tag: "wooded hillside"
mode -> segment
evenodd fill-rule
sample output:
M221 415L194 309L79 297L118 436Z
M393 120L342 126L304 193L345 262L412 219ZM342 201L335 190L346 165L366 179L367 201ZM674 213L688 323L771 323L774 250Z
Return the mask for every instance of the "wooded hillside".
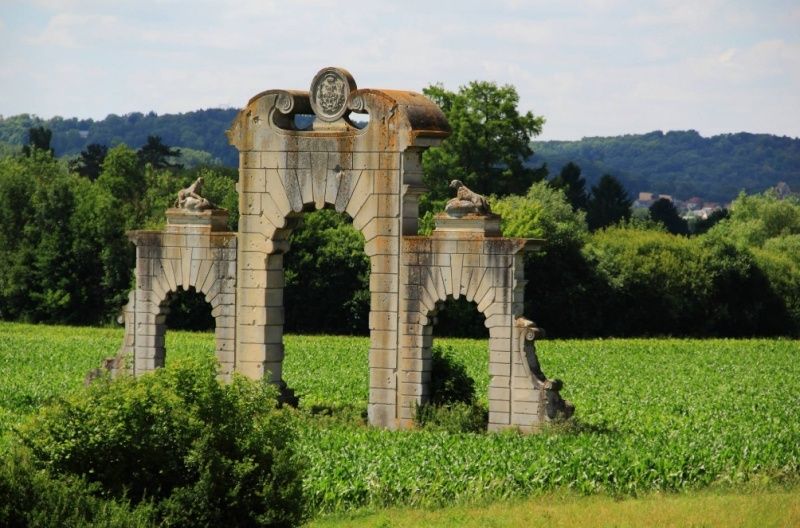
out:
M605 172L615 175L634 197L641 191L669 194L684 200L697 195L708 201L729 202L742 190L748 193L758 193L784 180L795 191L800 190L800 139L763 134L741 133L702 137L695 131L652 132L648 134L584 138L579 141L550 141L533 143L535 154L529 161L535 167L546 161L551 174L557 174L569 160L579 165L588 183L593 185Z
M534 154L528 161L528 166L537 167L546 162L551 175L556 175L569 160L580 166L588 184L593 185L606 173L615 175L634 198L641 190L670 195L683 200L698 195L707 201L730 202L742 190L755 194L784 181L795 191L800 190L800 139L763 134L738 133L704 137L692 130L609 137L591 137L576 141L538 141L532 143ZM121 116L112 114L101 120L56 117L48 120L25 114L0 119L0 153L13 151L27 142L29 129L34 126L43 126L53 131L52 144L56 156L75 155L91 143L112 146L123 143L136 149L145 143L148 135L159 135L166 144L209 154L200 158L233 167L238 165L238 156L224 134L235 116L237 109L207 109L179 114L132 113Z

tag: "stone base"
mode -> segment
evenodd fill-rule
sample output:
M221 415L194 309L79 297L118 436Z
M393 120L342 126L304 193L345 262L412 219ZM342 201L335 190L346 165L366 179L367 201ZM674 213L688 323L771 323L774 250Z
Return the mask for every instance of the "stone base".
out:
M454 232L474 234L481 234L486 237L497 237L501 236L500 224L501 218L499 215L491 214L486 215L470 214L458 217L451 216L445 213L440 213L435 216L435 229L431 235L435 237L443 232Z
M213 209L198 211L194 211L177 208L171 208L166 211L167 224L166 231L171 232L179 229L192 228L192 230L197 230L213 232L224 232L228 230L228 222L229 214L226 209Z

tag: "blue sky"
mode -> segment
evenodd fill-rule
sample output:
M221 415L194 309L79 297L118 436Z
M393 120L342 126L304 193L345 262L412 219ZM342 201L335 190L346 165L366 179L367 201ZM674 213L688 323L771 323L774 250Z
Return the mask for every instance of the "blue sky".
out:
M265 0L205 1L137 0L0 0L0 114L7 116L21 113L102 118L111 113L145 112L172 113L210 107L242 107L252 95L270 88L306 89L315 73L325 65L348 67L360 87L418 90L438 81L451 89L475 79L514 84L520 95L520 108L547 118L542 139L562 139L693 128L705 135L744 131L800 137L800 1L643 1L619 0L553 1L351 1L301 0L280 2Z

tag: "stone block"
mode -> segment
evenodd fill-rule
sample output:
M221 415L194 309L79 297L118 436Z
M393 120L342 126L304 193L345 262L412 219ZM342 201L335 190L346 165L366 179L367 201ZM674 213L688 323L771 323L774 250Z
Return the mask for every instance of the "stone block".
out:
M261 307L266 306L266 302L264 290L258 287L243 287L239 289L239 304L243 307Z
M242 251L240 254L242 269L250 269L255 270L266 269L266 256L264 253L252 251Z
M286 217L292 210L290 202L277 171L273 170L267 171L266 194L270 195L272 202L282 217ZM262 198L262 208L265 206Z
M266 306L273 307L279 306L283 307L283 288L272 288L266 290Z
M239 325L238 330L238 339L239 343L245 343L264 344L266 341L266 328L262 326Z
M283 332L283 324L269 324L264 327L265 333L265 343L270 344L282 344Z
M369 352L369 364L370 368L389 369L395 369L397 366L397 352L393 349L379 349L371 348Z
M363 206L370 200L373 191L372 184L372 179L369 172L365 171L360 171L357 176L348 181L348 185L352 187L348 198L344 205L344 209L351 218L355 218ZM339 202L337 199L337 210L339 210L338 206Z
M372 273L370 276L370 292L398 293L398 274L379 273Z
M259 361L257 362L245 361L239 360L236 366L236 370L241 374L251 379L261 379L264 375L264 363Z
M508 350L489 350L489 359L490 363L496 363L511 364L511 352Z
M312 164L311 159L311 153L309 152L288 151L286 155L286 168L311 168Z
M396 401L396 393L395 389L386 389L380 388L370 387L369 392L369 400L371 404L389 404L394 405Z
M362 204L360 208L351 216L353 219L353 227L360 231L371 219L377 216L377 195L370 195ZM350 213L350 209L348 208L347 212Z
M513 412L518 413L522 413L532 415L538 415L540 408L539 403L525 402L518 401L514 401L512 406Z
M491 412L510 413L510 402L507 400L493 400L489 399L489 411Z
M462 271L463 255L459 254L455 254L451 256L451 266L452 294L455 300L460 297L461 283Z
M277 171L285 192L289 204L293 212L300 212L303 208L303 194L301 188L301 182L297 174L297 170L293 169L286 169ZM308 169L304 169L304 175L308 173Z
M369 388L388 389L396 390L397 384L397 378L394 369L371 367L369 371Z
M517 402L534 403L538 403L541 398L541 391L530 388L526 388L522 389L518 388L513 388L511 394L513 402Z
M376 292L371 294L370 303L370 310L376 312L383 312L396 311L398 306L398 293L392 293Z
M409 370L404 372L403 370L401 379L403 383L422 384L428 384L431 380L431 371L413 371Z
M379 169L399 169L400 163L400 152L388 152L386 153L379 153Z
M353 151L353 169L362 169L375 170L380 168L380 157L379 152L369 151Z
M253 192L247 192L243 194L241 200L243 205L242 214L260 215L262 211L261 197L263 193L263 191L257 193Z
M429 372L432 367L432 359L428 358L424 359L420 357L414 358L406 357L402 357L399 362L399 370L401 373L414 371L419 372Z
M490 387L488 390L488 400L497 400L506 401L510 400L511 392L510 388Z
M397 345L397 332L388 330L379 330L375 329L370 331L370 338L371 346L382 349L394 349Z
M287 153L284 151L263 151L260 160L261 167L269 169L270 168L278 169L279 168L287 168Z
M397 312L373 312L375 311L369 313L369 326L370 330L396 330L398 323Z
M539 416L531 414L519 413L514 412L511 416L511 424L518 427L525 432L535 432L536 428L541 422Z
M371 397L368 407L368 415L369 423L375 426L390 429L396 429L397 425L395 417L395 407L394 402L387 404L376 403Z
M367 255L371 257L375 255L397 255L399 251L399 242L398 237L382 236L379 235L366 243L364 247L364 250Z
M400 393L403 395L409 396L409 395L425 397L429 396L430 392L430 388L426 384L420 383L410 383L400 382Z
M511 367L510 363L495 363L491 362L493 363L489 363L489 372L490 376L509 376Z

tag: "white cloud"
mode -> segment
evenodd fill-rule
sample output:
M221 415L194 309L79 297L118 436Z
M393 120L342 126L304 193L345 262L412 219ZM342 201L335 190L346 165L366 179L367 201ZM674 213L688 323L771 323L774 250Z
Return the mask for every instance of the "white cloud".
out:
M103 39L117 38L125 31L116 16L106 15L63 13L54 16L50 19L45 29L40 34L28 40L34 44L69 47L71 48L89 45Z

